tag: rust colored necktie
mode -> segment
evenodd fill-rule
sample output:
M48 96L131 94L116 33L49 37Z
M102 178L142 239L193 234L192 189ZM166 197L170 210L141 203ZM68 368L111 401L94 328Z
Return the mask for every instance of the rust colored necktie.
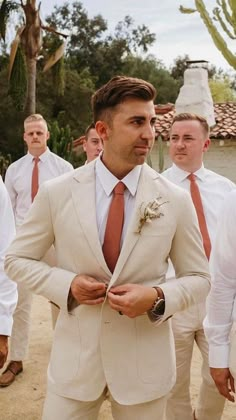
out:
M103 251L104 257L109 268L112 273L115 268L120 252L120 245L123 226L124 218L124 193L126 186L120 181L116 186L113 191L113 197L109 209L106 227L103 246Z
M196 176L193 174L191 174L187 177L190 181L190 190L193 203L195 207L198 219L200 229L203 240L203 244L206 256L209 260L211 249L211 244L209 235L206 223L201 197L200 193L199 188L196 182Z
M39 184L38 182L39 174L38 167L39 157L34 157L33 162L34 160L34 166L32 172L32 176L31 191L31 195L32 203L38 191Z

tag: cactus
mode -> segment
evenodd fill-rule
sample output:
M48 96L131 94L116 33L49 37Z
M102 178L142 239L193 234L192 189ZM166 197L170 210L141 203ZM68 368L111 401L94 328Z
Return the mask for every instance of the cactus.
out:
M48 145L51 151L66 160L70 162L71 162L72 154L72 147L73 139L69 125L65 127L59 127L58 123L59 122L55 121L51 124L49 124L50 138L48 142Z
M195 0L195 5L196 9L192 9L181 6L179 9L181 13L185 13L189 14L191 13L198 12L200 16L207 28L211 36L213 41L218 49L222 54L228 63L236 70L236 55L229 49L225 40L217 28L213 21L218 22L221 28L230 39L236 39L236 0L216 0L218 7L213 8L213 16L211 17L208 12L206 8L205 4L203 0Z
M163 172L164 168L164 154L163 139L161 135L159 135L158 138L158 148L159 164L159 173Z
M10 154L6 155L8 156L3 156L0 152L0 174L2 177L4 181L6 171L8 167L12 162L12 159Z
M149 153L147 157L147 164L152 168L153 167L152 163L151 154Z

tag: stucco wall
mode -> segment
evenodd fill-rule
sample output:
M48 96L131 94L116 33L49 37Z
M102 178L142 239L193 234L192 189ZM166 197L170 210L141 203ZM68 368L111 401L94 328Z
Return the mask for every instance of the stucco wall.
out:
M204 155L204 165L208 168L222 175L227 177L236 183L236 141L225 141L224 146L220 146L218 140L213 140L209 149ZM153 149L151 153L151 157L152 165L154 169L158 170L159 166L158 161L158 146L156 141ZM171 161L169 157L168 144L164 143L164 155L165 159L164 168L165 169L171 166Z

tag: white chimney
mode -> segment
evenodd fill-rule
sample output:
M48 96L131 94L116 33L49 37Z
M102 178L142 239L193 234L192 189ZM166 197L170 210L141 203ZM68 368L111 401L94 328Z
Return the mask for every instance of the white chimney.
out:
M184 72L184 84L181 88L175 105L176 113L177 114L185 112L190 112L198 114L206 118L210 127L215 125L214 111L214 107L212 98L208 83L208 71L204 68L195 67L189 68Z

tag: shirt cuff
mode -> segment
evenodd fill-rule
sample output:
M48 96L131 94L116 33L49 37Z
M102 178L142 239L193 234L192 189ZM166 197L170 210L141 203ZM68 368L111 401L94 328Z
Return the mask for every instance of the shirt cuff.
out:
M12 316L2 315L0 317L0 335L12 336L11 335L12 328L13 322L13 318Z
M211 345L210 343L209 348L209 363L210 367L217 368L228 368L229 366L229 345L225 344L226 345Z

